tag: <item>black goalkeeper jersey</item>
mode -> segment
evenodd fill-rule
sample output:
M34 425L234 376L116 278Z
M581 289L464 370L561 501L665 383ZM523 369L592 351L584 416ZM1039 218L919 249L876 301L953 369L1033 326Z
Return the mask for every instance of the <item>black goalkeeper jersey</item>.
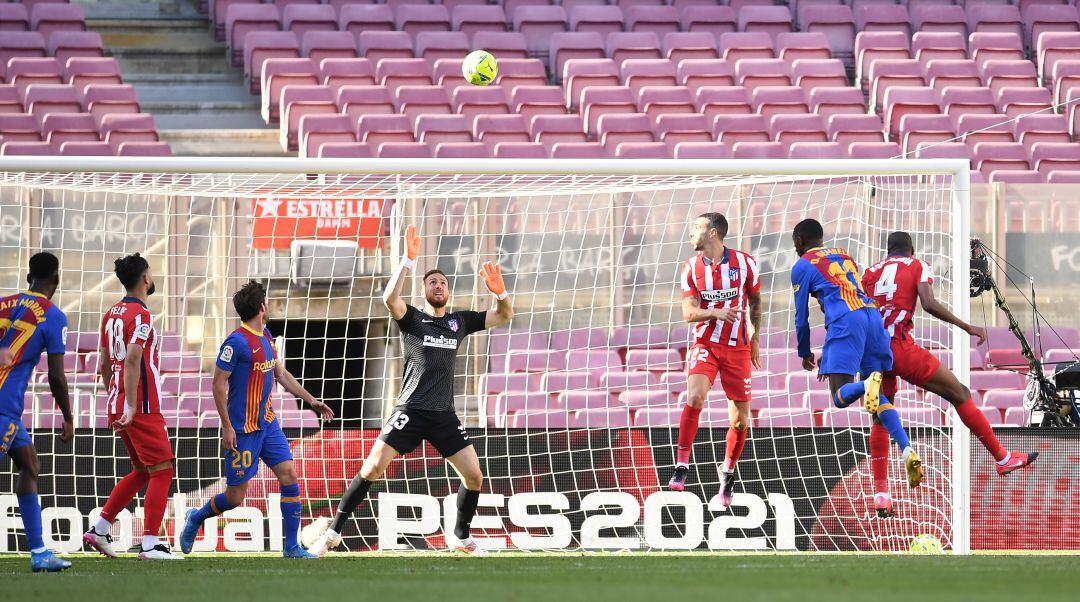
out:
M404 354L404 369L397 407L429 411L454 411L454 390L455 362L459 346L468 335L484 329L486 317L484 312L470 311L454 311L438 319L408 304L406 313L397 323L400 329Z

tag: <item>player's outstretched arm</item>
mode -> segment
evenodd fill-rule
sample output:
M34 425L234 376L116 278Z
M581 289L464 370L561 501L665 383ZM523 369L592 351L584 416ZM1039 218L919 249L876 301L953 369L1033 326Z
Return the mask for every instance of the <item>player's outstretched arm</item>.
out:
M415 264L420 248L420 239L416 232L415 226L410 225L406 228L405 239L406 253L395 268L383 294L383 302L395 320L400 320L405 314L407 310L407 305L401 297L401 293L407 273Z
M485 328L496 328L509 324L514 315L513 307L502 276L500 266L489 261L482 264L479 274L490 292L496 296L496 306L485 313Z
M312 409L318 413L323 420L330 420L335 417L333 410L326 404L314 398L284 366L280 361L275 367L275 377L285 390L296 397L306 402Z
M951 312L946 306L936 299L931 284L927 282L919 282L917 289L920 302L924 310L931 315L945 322L959 327L970 335L978 337L978 344L982 345L986 339L986 330L965 322Z
M218 413L222 431L222 448L236 452L236 433L231 422L228 411L228 396L230 372L219 367L215 367L212 387L215 404Z
M68 383L64 370L64 354L48 354L47 358L48 372L48 384L56 405L64 417L60 441L69 442L73 436L73 419L70 406Z
M136 413L137 393L140 380L143 352L143 345L136 343L132 343L127 346L126 355L124 360L123 383L125 394L125 408L121 417L113 423L113 429L122 430L131 424Z

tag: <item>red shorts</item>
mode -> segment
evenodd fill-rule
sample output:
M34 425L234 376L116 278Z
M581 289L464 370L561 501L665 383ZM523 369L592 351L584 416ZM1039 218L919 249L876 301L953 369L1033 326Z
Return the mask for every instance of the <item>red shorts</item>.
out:
M895 396L898 386L897 377L907 382L918 387L922 387L933 377L941 363L932 353L918 345L911 338L899 339L894 338L891 342L891 348L893 356L893 368L883 374L882 394L891 399Z
M707 343L695 343L687 352L688 375L698 374L708 376L711 385L719 374L722 387L729 400L742 402L751 400L751 371L750 350L748 346L731 347L726 345Z
M160 413L144 414L140 413L135 416L133 422L125 429L117 433L123 442L129 454L133 465L152 466L173 460L175 456L166 429L164 417ZM109 415L110 423L118 419L119 415Z

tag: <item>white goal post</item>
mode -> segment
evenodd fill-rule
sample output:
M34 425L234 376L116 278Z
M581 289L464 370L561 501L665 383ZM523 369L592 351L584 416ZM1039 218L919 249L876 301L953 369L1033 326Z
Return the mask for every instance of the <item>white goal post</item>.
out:
M890 481L899 517L873 520L865 421L860 409L829 410L826 386L794 365L790 227L807 216L823 222L827 244L847 248L863 269L885 256L884 240L893 229L912 232L918 256L934 266L939 297L959 318L968 319L969 166L964 160L520 160L0 157L0 295L22 287L30 253L47 249L61 257L61 285L55 301L69 316L68 366L78 429L74 444L59 443L48 386L36 376L27 397L24 419L38 443L47 535L58 549L71 548L125 468L126 456L100 418L102 389L93 376L101 314L122 293L111 271L114 258L140 250L149 259L160 292L149 302L163 340L162 386L177 457L177 490L167 522L170 533L182 512L223 487L216 416L206 381L221 340L237 325L230 296L242 283L254 278L268 285L271 326L289 370L343 417L324 427L292 397L275 391L273 403L294 445L305 505L304 523L329 514L392 407L400 376L400 344L380 299L406 224L416 224L424 244L406 293L410 304L424 303L418 276L431 267L447 272L456 309L486 309L492 300L475 274L482 260L501 264L517 313L509 330L476 334L460 352L457 408L481 456L487 479L475 528L489 547L519 549L720 549L905 550L913 536L932 533L955 553L969 553L970 435L943 400L902 387L897 406L929 470L924 488L907 490L897 452L891 454ZM694 253L688 242L690 221L704 211L721 211L731 223L727 244L756 256L763 277L762 370L754 373L753 422L733 509L717 505L718 463L723 457L726 405L718 382L702 416L686 493L667 492L685 380L686 326L678 309L679 264ZM456 479L431 448L421 447L393 468L345 534L347 549L440 548L450 539ZM234 510L199 542L196 551L281 549L274 478L264 467L254 481L247 507ZM919 316L915 335L969 382L969 337L956 328ZM20 522L6 512L0 551L21 549ZM11 475L2 475L0 503L12 506ZM137 507L120 533L129 539L142 517ZM819 315L812 318L815 346L823 332Z

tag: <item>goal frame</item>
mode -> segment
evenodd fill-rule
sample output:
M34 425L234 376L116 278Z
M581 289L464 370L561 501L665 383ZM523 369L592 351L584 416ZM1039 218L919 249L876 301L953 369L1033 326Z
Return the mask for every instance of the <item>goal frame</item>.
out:
M968 260L971 216L969 162L963 159L747 160L557 159L327 159L215 157L91 157L0 156L0 172L57 173L261 174L410 175L512 175L717 176L807 176L830 177L861 176L951 176L952 201L951 224L953 235L951 253L955 276L949 293L954 312L965 322L970 314L968 291L962 268ZM970 434L953 412L949 414L952 461L951 489L952 519L952 550L954 554L970 554ZM954 344L951 349L953 370L961 382L968 382L970 374L970 357L966 346ZM957 326L951 326L955 341L965 341L964 333Z

